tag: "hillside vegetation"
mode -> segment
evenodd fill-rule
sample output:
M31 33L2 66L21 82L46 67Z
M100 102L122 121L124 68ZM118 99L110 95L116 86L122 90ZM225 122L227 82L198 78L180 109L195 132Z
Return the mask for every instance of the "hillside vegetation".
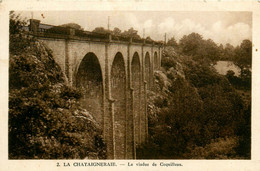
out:
M66 85L63 74L60 68L54 61L51 51L40 42L30 37L23 34L21 30L22 21L17 17L11 15L10 26L10 36L9 91L9 159L80 159L87 158L102 159L106 158L106 148L102 136L102 130L100 127L88 112L80 107L78 100L81 96L81 92L67 85Z
M246 99L242 98L240 94L229 81L228 78L217 73L209 62L211 60L206 60L202 58L198 60L198 56L186 55L175 50L170 45L165 49L162 61L162 71L155 72L155 86L154 90L149 92L148 110L149 122L149 138L148 142L140 146L137 150L137 158L144 159L238 159L250 159L251 130L250 123L251 114L250 97ZM240 90L244 92L248 90Z

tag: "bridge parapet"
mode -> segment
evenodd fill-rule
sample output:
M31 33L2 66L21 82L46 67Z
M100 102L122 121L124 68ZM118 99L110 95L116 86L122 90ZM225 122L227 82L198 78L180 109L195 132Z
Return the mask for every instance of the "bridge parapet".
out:
M163 43L151 40L149 40L141 38L141 39L130 37L118 35L114 35L110 33L101 33L86 31L65 27L57 26L45 24L41 24L39 20L31 19L30 21L29 30L29 34L38 37L54 38L59 39L68 39L86 41L110 42L120 43L124 44L127 43L132 43L144 45L144 44L154 46L159 46L159 47L163 46Z

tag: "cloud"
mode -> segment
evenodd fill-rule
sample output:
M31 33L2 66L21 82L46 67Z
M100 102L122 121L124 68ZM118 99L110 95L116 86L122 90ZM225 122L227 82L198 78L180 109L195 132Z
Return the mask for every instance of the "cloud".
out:
M143 25L143 27L145 30L145 37L150 36L150 38L153 34L154 28L155 30L155 25L154 25L152 20L150 19L148 20L146 20Z
M182 38L185 35L187 35L193 32L196 32L203 35L204 34L208 34L208 32L200 23L196 23L193 21L189 19L185 19L180 22L176 22L174 19L169 17L170 18L167 18L162 22L158 25L158 29L160 34L168 33L167 34L168 36L166 37L170 38L173 36L178 40Z
M170 18L166 18L163 22L158 25L159 31L161 33L170 32L174 29L175 21L174 19L169 17Z
M151 19L147 20L144 22L144 28L148 29L152 28L153 24L153 23Z
M242 40L247 39L251 39L251 35L252 33L251 28L248 24L242 23L241 22L228 26L224 26L222 22L220 20L212 25L212 29L211 34L212 39L218 43L221 43L225 45L227 43L229 43L235 46L240 44Z
M235 46L240 44L242 40L247 39L251 39L251 36L252 32L251 27L247 24L240 22L229 26L225 26L221 21L217 21L213 23L211 27L207 27L201 23L195 22L192 20L187 18L179 22L176 22L173 18L169 17L164 20L160 23L158 25L158 34L162 36L165 33L167 33L167 37L170 38L174 36L176 40L180 40L184 35L187 35L193 32L199 33L199 34L203 36L204 39L211 39L217 43L220 44L220 43L224 44L229 43L234 45Z
M211 33L200 23L196 23L193 21L189 19L186 19L184 20L180 23L178 24L180 28L179 33L181 34L178 38L180 39L183 35L187 35L193 32L195 32L201 34L204 38L208 36Z
M226 41L228 42L227 43L229 42L233 44L237 44L236 45L240 44L241 41L245 39L251 39L252 31L251 27L247 24L243 23L239 23L232 25L227 28L227 32L225 33L229 34L227 36L229 35L230 39Z
M215 32L217 32L222 29L223 29L223 25L221 21L219 21L215 22L212 26L212 30Z
M141 23L140 22L137 17L137 16L132 13L126 13L124 14L125 28L123 29L127 30L132 27L137 30L138 30L138 31L142 29Z

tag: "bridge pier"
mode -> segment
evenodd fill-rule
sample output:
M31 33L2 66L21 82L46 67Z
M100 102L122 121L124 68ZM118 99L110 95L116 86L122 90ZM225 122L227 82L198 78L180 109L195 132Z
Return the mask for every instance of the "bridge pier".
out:
M135 134L136 136L135 129L135 118L134 107L135 109L134 102L134 89L132 88L130 88L131 96L131 113L133 117L132 116L133 129L132 127L133 134L132 132L133 136L132 143L133 159L136 159L136 141Z
M145 80L144 85L144 89L145 101L144 100L145 107L145 140L149 139L148 138L148 121L147 106L147 83Z
M125 132L127 136L126 137L126 147L125 154L126 154L125 158L128 159L133 159L135 155L134 152L134 145L133 145L135 141L134 129L135 129L133 105L133 91L131 87L132 87L132 80L131 63L130 54L131 50L132 38L130 38L127 47L127 63L126 61L127 78L126 83L127 81L126 88L126 96L127 94L126 100L127 98L126 107L127 111L126 112L126 130Z
M116 146L115 141L115 126L114 128L115 124L115 118L114 120L115 116L114 117L115 113L115 109L114 104L115 100L113 99L109 99L110 106L111 120L111 126L112 130L111 128L112 140L112 154L108 153L108 155L109 159L111 155L112 159L116 159L116 153L115 149L116 151L115 147L116 149L115 144Z
M104 110L104 126L103 133L104 137L107 147L107 158L110 159L115 159L115 150L114 123L114 99L111 98L111 93L109 69L108 63L109 59L108 55L109 43L106 43L105 46L105 79L104 83L105 87L104 96Z

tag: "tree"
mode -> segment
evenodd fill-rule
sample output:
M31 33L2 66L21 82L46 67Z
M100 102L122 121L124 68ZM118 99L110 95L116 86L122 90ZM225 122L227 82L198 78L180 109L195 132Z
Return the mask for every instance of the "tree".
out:
M133 27L132 27L126 31L125 30L122 34L122 36L128 37L132 37L137 39L141 39L142 38L138 35L138 31L133 29Z
M224 48L223 44L221 44L218 46L219 54L219 59L221 60L225 60L224 57Z
M233 62L234 58L234 54L235 56L234 50L235 50L234 46L230 45L232 44L227 43L225 46L225 48L223 50L223 56L224 60L232 60Z
M154 40L149 36L145 38L147 39L145 40L152 41Z
M232 70L228 70L226 74L226 77L229 78L234 77L235 76L235 72Z
M116 26L112 32L112 34L116 36L120 36L121 34L121 30L118 28Z
M193 56L194 59L207 62L207 63L212 62L214 62L218 60L220 55L219 51L219 47L217 45L212 39L204 40L200 34L196 33L192 33L187 36L185 35L180 41L179 45L181 49L181 50L185 55L189 55Z
M213 61L213 62L219 60L220 58L220 54L219 49L217 45L212 39L207 39L209 40L204 41L204 46L201 48L204 48L206 52L205 57Z
M25 19L21 19L20 16L20 14L15 14L15 12L14 11L10 11L9 29L11 35L12 34L17 34L21 33L22 29L25 25L26 23Z
M14 54L18 54L22 51L28 46L30 46L31 41L33 41L33 38L30 38L23 34L23 28L26 24L26 19L20 17L20 14L18 14L13 11L11 11L9 15L10 15L9 22L9 50L11 54L11 52Z
M167 44L168 46L172 46L172 47L176 48L178 45L174 37L172 37L172 38L168 40Z
M101 33L105 34L108 33L112 32L102 27L97 27L91 32Z
M234 60L235 64L239 66L242 69L240 70L251 68L252 54L252 42L249 40L243 40L239 47L236 48L235 52L235 56Z
M61 25L60 24L61 27L72 28L78 30L83 30L81 31L85 30L78 24L74 23L69 23Z
M195 32L192 33L187 36L188 35L184 35L182 39L181 39L179 44L181 49L182 49L182 52L187 55L197 55L197 53L199 49L200 48L203 41L203 39L201 35L197 33L193 33Z

